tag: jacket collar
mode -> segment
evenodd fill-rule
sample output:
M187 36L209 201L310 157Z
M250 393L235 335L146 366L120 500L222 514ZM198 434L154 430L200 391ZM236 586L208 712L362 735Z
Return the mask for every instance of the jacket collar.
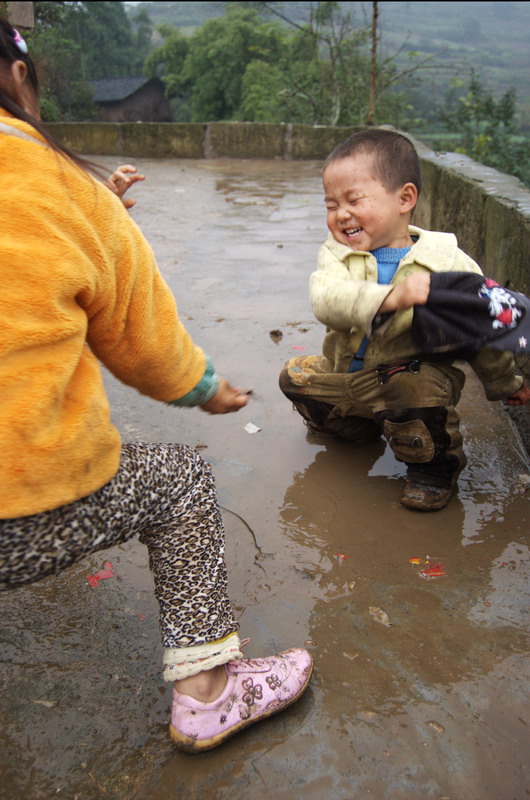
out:
M450 233L432 232L410 225L409 229L410 235L418 238L403 260L403 264L410 263L417 263L434 271L440 271L447 269L447 265L454 261L457 248L457 241L455 236ZM374 258L371 253L364 251L356 251L339 242L329 232L325 245L338 259L344 262L351 255Z

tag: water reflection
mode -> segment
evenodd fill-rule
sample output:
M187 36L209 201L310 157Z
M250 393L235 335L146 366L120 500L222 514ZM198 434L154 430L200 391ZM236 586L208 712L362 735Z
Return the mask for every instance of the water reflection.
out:
M515 653L525 652L528 618L521 609L528 603L528 593L522 592L523 578L528 569L528 551L513 543L513 534L523 535L526 523L501 484L496 495L489 493L493 515L480 505L482 513L475 515L468 485L443 513L419 514L399 506L400 467L387 460L383 443L362 450L331 440L304 471L296 472L286 492L279 519L285 534L298 547L297 567L311 577L306 587L314 601L307 634L314 652L323 691L340 695L352 714L365 713L367 708L380 714L403 712L411 702L439 703L450 684L488 674L500 661ZM428 580L420 575L421 567L410 563L411 557L429 557L443 563L447 576ZM500 586L499 565L515 547L513 562L520 570L504 567ZM515 512L518 517L517 526L500 527L496 522L500 514L507 519ZM473 516L475 547L468 547L467 515ZM374 608L388 614L389 626L380 623ZM504 610L499 614L493 608L501 603Z

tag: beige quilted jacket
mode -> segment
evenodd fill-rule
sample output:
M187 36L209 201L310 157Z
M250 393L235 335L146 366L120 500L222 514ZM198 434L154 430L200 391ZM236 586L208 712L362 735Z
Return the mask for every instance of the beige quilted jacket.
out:
M330 233L320 249L317 269L310 277L310 299L314 315L328 328L322 352L334 363L334 372L346 372L353 355L358 349L364 336L368 336L369 340L365 355L365 367L369 368L423 355L413 341L410 332L413 310L398 311L388 315L382 323L378 313L379 308L394 286L411 274L422 270L431 272L462 271L481 273L479 266L458 247L456 237L452 234L426 231L410 225L410 234L417 239L408 253L401 261L390 285L377 284L377 261L371 253L355 251L336 241ZM470 363L485 386L486 396L492 400L508 397L521 387L523 380L516 372L513 355L485 349Z

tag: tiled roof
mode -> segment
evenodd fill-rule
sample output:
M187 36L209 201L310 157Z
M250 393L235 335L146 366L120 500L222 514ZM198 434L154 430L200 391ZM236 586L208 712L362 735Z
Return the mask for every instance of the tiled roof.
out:
M137 76L135 77L128 77L101 79L89 81L94 90L94 100L97 102L107 102L123 100L131 95L152 79L142 76Z

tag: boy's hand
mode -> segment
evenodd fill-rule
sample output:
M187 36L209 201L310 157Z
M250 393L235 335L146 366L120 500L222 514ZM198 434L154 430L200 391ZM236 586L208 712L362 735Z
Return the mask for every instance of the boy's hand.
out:
M422 305L426 304L428 298L430 287L430 273L424 272L411 274L395 287L386 297L379 310L380 313L401 310L405 310L415 305Z
M211 414L223 414L237 411L248 404L248 396L242 393L239 387L235 388L230 385L226 379L220 377L220 384L217 392L208 402L201 406L203 410Z
M137 169L132 165L126 164L118 167L106 181L107 187L121 199L126 209L129 209L136 204L136 200L131 198L124 199L124 195L131 186L138 181L142 181L146 178L144 175L137 173Z
M530 387L524 382L519 390L509 397L508 397L506 401L509 405L513 406L526 405L530 400Z

